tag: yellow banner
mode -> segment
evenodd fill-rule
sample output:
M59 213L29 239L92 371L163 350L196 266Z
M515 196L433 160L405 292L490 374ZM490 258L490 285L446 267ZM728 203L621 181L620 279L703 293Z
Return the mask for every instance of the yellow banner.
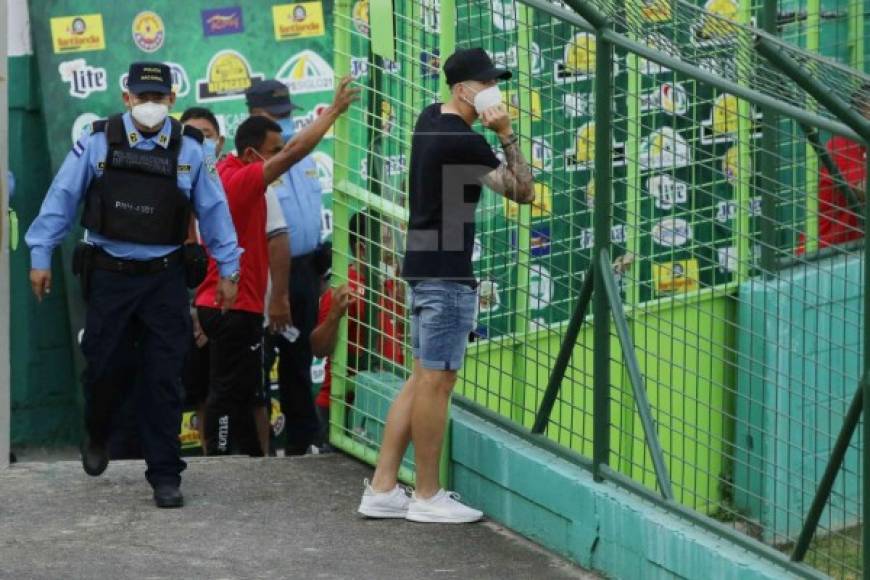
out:
M50 18L50 23L54 53L67 53L105 50L105 37L104 33L102 15L98 13L94 14Z
M656 290L661 293L680 292L688 292L698 289L699 281L699 264L697 259L689 259L673 262L653 265L653 277Z
M308 37L320 36L326 33L323 14L322 3L318 1L290 4L276 5L272 7L275 37L279 41Z

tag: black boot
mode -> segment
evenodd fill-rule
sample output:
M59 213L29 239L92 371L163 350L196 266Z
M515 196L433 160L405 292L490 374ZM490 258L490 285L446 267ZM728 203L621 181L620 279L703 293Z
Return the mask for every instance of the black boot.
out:
M184 504L184 500L181 492L179 486L170 484L160 484L155 487L154 492L154 499L155 503L158 508L181 508Z
M101 475L107 468L109 461L108 446L104 443L98 443L88 436L83 445L81 451L82 463L84 471L89 475L95 477Z

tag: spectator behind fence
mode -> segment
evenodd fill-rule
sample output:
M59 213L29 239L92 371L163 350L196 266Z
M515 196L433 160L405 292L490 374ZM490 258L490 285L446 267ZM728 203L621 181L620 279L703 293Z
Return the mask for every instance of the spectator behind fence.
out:
M475 233L475 210L484 184L518 203L534 202L533 176L520 150L496 82L512 77L510 71L496 68L488 54L480 48L457 50L442 66L452 96L447 103L432 103L420 113L412 136L409 182L409 218L403 276L411 285L411 338L414 360L413 372L392 404L388 414L378 464L371 485L366 482L358 513L372 518L399 518L428 523L460 523L480 520L482 513L459 502L455 495L441 488L439 480L439 460L451 394L464 358L468 337L473 328L477 301L472 256ZM413 436L418 485L410 501L396 482L400 463ZM498 136L507 161L500 163L485 138L470 127L477 118Z
M350 246L355 262L349 265L348 273L349 285L343 284L334 289L330 288L321 296L317 324L310 337L312 353L317 357L327 357L324 380L315 402L320 423L320 429L317 444L321 449L329 449L328 442L332 373L331 356L335 349L340 321L345 314L349 313L347 338L348 354L348 374L353 376L359 369L359 358L365 348L362 322L365 318L365 281L357 265L364 262L366 254L366 222L371 218L362 212L357 212L352 217L349 224Z
M827 150L849 188L853 191L859 203L857 207L853 207L849 199L843 194L826 168L822 167L819 185L819 222L818 229L820 248L846 243L863 238L863 227L861 223L861 217L865 200L865 176L866 150L864 146L841 136L835 136L827 142ZM870 85L864 85L852 95L852 107L870 120Z

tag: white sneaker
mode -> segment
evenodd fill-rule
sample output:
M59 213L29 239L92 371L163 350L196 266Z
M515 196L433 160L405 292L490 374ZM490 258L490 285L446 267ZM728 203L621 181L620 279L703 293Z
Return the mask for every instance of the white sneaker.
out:
M357 512L365 517L374 518L405 518L411 501L403 487L396 485L391 491L385 492L377 492L372 488L368 479L364 480L365 489Z
M461 503L459 494L441 489L436 495L428 499L420 499L413 493L406 517L409 521L425 523L472 523L480 520L484 515L481 511L471 508Z

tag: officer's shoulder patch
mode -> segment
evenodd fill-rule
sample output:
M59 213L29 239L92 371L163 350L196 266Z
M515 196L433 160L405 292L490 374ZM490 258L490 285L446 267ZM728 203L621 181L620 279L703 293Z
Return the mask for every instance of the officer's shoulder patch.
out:
M77 140L74 144L71 151L77 158L81 158L85 151L85 147L83 141L86 141L87 138L83 136L83 137Z
M202 132L198 129L194 127L189 125L185 125L183 129L182 134L195 140L199 143L202 144L204 140L204 136Z
M177 169L178 173L190 173L191 169L191 165L189 164L178 164Z

